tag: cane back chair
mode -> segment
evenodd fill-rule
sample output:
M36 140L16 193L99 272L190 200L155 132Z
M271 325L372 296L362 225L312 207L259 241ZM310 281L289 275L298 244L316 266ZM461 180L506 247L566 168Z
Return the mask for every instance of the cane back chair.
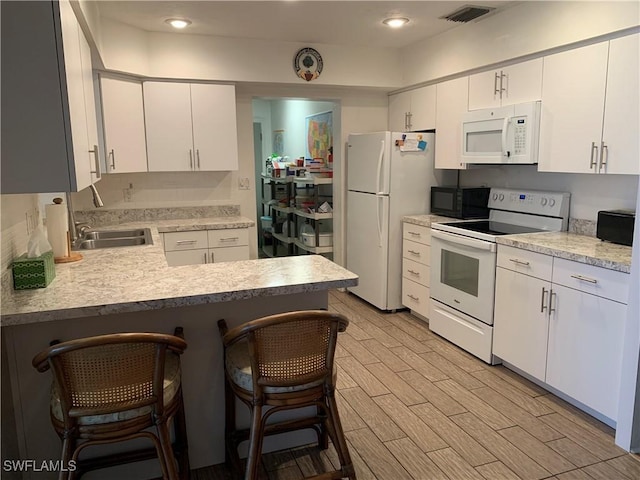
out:
M240 442L249 439L249 446L244 479L251 480L258 478L259 467L264 436L312 427L318 435L318 442L321 448L327 449L329 436L337 452L341 465L339 470L324 473L317 478L329 479L356 478L341 424L335 397L336 372L333 364L338 332L344 332L349 322L343 315L317 310L284 313L261 318L229 330L224 319L218 322L224 349L225 379L225 431L226 459L237 472L242 470L237 448ZM315 415L288 421L268 421L273 414L286 410L310 407L315 407ZM235 396L247 405L251 413L251 425L249 429L237 429L235 422Z
M89 470L158 457L164 479L189 479L188 447L181 382L180 356L187 347L182 335L182 328L178 327L173 335L153 333L120 333L83 338L60 343L52 342L51 346L34 357L32 364L40 373L51 369L53 374L51 393L50 414L53 427L62 440L62 462L67 466L73 459L77 470L62 469L59 478L75 478ZM79 460L80 453L87 447L130 440L137 438L148 438L154 446L130 452ZM171 444L170 429L173 420L176 441Z

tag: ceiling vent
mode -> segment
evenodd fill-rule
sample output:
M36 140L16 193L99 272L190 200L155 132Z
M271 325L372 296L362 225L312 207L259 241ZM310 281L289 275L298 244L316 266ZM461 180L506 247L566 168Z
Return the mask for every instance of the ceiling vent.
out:
M447 15L438 18L456 22L465 23L469 22L490 12L496 8L488 7L470 5L466 5Z

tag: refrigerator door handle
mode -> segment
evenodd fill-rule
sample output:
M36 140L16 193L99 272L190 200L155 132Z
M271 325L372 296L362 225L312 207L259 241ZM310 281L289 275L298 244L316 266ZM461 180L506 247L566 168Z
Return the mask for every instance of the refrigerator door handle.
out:
M376 185L378 189L378 195L384 194L385 193L379 189L381 188L380 183L382 170L383 160L385 146L385 142L383 139L381 142L381 147L379 155L378 163L377 176L377 181Z
M382 230L380 210L380 201L386 197L381 196L376 196L377 217L378 237L378 241L379 247L382 247Z

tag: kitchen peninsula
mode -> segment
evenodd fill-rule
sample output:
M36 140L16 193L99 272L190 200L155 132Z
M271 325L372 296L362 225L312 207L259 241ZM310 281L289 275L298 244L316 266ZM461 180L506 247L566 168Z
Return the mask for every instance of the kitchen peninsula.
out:
M3 390L11 386L18 439L4 437L4 441L17 441L21 458L42 460L59 458L60 442L49 422L49 376L38 373L31 365L31 358L55 339L63 340L116 332L147 331L171 333L176 326L183 326L188 348L182 358L184 392L192 469L224 462L223 437L224 416L222 350L216 323L218 319L225 318L231 327L261 316L292 310L328 308L328 289L357 285L357 276L325 258L316 255L172 267L167 266L158 226L152 226L153 245L83 251L84 258L80 262L56 265L56 278L46 289L13 292L11 278L3 278L1 317L3 338L6 348L9 378L3 377ZM141 465L141 475L158 476L153 461ZM288 446L274 443L271 449ZM133 224L119 226L130 228Z

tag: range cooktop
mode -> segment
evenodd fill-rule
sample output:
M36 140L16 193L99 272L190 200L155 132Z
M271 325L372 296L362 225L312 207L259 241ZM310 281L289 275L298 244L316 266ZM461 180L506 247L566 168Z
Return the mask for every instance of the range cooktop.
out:
M481 220L479 221L447 222L441 224L453 227L497 236L515 234L540 232L545 230L537 228L511 224L488 220Z

